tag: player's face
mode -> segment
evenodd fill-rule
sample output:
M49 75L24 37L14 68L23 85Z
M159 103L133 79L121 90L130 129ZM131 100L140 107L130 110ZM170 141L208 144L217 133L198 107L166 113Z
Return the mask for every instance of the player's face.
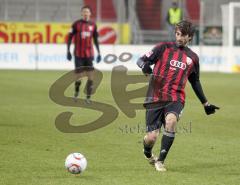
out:
M91 12L88 8L84 8L83 10L82 8L81 14L83 19L87 21L89 20L91 16Z
M191 39L192 38L188 36L190 35L183 35L181 31L178 29L177 28L175 33L176 41L177 45L182 46L186 46Z

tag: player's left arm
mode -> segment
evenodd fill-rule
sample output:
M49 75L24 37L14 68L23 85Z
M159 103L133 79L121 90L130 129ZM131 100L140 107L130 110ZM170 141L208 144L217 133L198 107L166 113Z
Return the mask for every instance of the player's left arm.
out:
M98 36L97 27L95 24L95 28L93 34L93 40L98 53L98 55L96 59L96 61L98 64L101 60L101 57L99 45Z
M199 100L200 100L204 107L204 109L207 115L209 115L215 113L215 110L220 108L208 102L206 97L203 91L201 83L199 77L199 63L197 58L197 61L195 61L194 71L192 72L188 78L189 82L190 82L193 89Z

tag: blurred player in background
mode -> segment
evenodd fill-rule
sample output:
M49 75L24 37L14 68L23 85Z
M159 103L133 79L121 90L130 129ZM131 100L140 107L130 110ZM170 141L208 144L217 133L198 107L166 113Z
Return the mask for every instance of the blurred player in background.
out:
M72 24L72 28L69 34L67 45L67 58L69 61L72 59L72 55L70 51L70 48L73 37L74 37L74 45L75 43L74 53L75 67L76 79L80 79L75 81L75 90L74 97L76 100L79 95L79 91L81 83L81 77L86 76L87 76L87 80L86 87L87 90L86 103L91 103L90 99L93 86L93 77L94 73L93 60L94 58L93 41L95 45L98 53L96 60L97 64L101 61L101 57L99 47L97 27L95 23L91 21L90 22L91 14L92 12L90 7L89 6L85 6L81 8L81 14L82 18L81 19L76 21Z
M168 25L169 37L169 41L173 41L175 40L175 36L174 32L175 28L175 25L180 22L183 18L183 12L181 8L180 9L177 1L173 1L172 3L172 7L168 9L167 16L166 20L167 20Z
M184 90L187 80L190 82L193 89L198 98L201 102L207 115L215 113L215 109L219 109L218 107L209 103L204 95L199 78L199 58L187 45L192 39L194 35L194 27L189 21L182 21L176 24L175 35L176 42L161 43L153 48L150 52L146 54L137 61L138 66L140 67L145 75L151 75L146 99L144 105L146 109L146 127L147 133L144 138L144 154L150 164L154 164L157 171L166 171L164 164L165 159L175 138L176 125L184 106L185 100L185 94ZM158 158L155 158L152 153L152 149L157 139L162 125L164 126L163 136L162 136L160 153ZM153 71L150 66L154 64Z

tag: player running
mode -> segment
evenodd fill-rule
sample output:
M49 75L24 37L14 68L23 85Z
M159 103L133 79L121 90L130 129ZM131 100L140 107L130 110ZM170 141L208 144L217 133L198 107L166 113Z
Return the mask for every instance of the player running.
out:
M69 34L67 45L67 58L69 61L73 58L72 57L70 50L71 43L74 36L74 42L75 46L74 50L75 68L76 77L75 86L75 91L74 96L76 100L78 96L81 83L81 82L80 78L87 75L87 81L86 86L87 94L86 99L86 103L91 103L90 99L92 91L93 85L93 79L94 71L93 64L94 54L93 49L93 45L92 41L94 41L98 54L96 61L98 64L101 60L101 57L99 48L98 37L97 27L95 23L91 21L90 20L91 14L92 12L90 7L88 6L83 6L81 9L81 13L82 17L81 19L76 21L72 24L72 28Z
M188 79L194 91L204 108L207 115L215 113L215 111L218 107L209 103L204 95L199 78L199 58L187 45L192 39L194 35L194 27L189 21L180 21L175 28L175 34L176 42L165 43L161 43L154 47L149 53L138 59L137 63L145 75L151 75L151 77L144 105L146 109L146 127L147 133L144 138L143 142L144 148L144 156L148 159L149 163L154 164L157 171L166 171L164 164L166 158L175 137L175 132L176 126L185 103L185 95L184 88ZM156 141L159 134L159 130L163 124L164 127L163 136L162 136L160 153L157 158L153 156L152 149ZM155 65L152 71L151 65Z

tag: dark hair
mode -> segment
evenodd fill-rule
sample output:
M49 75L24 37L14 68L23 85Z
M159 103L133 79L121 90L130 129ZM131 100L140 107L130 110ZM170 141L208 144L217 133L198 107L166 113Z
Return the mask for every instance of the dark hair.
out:
M83 9L89 9L92 14L92 9L89 5L85 5L81 8L81 12Z
M178 29L181 31L182 35L187 35L193 38L195 32L195 28L191 22L184 20L176 24L175 29L175 31Z
M178 6L178 2L172 2L172 6Z

